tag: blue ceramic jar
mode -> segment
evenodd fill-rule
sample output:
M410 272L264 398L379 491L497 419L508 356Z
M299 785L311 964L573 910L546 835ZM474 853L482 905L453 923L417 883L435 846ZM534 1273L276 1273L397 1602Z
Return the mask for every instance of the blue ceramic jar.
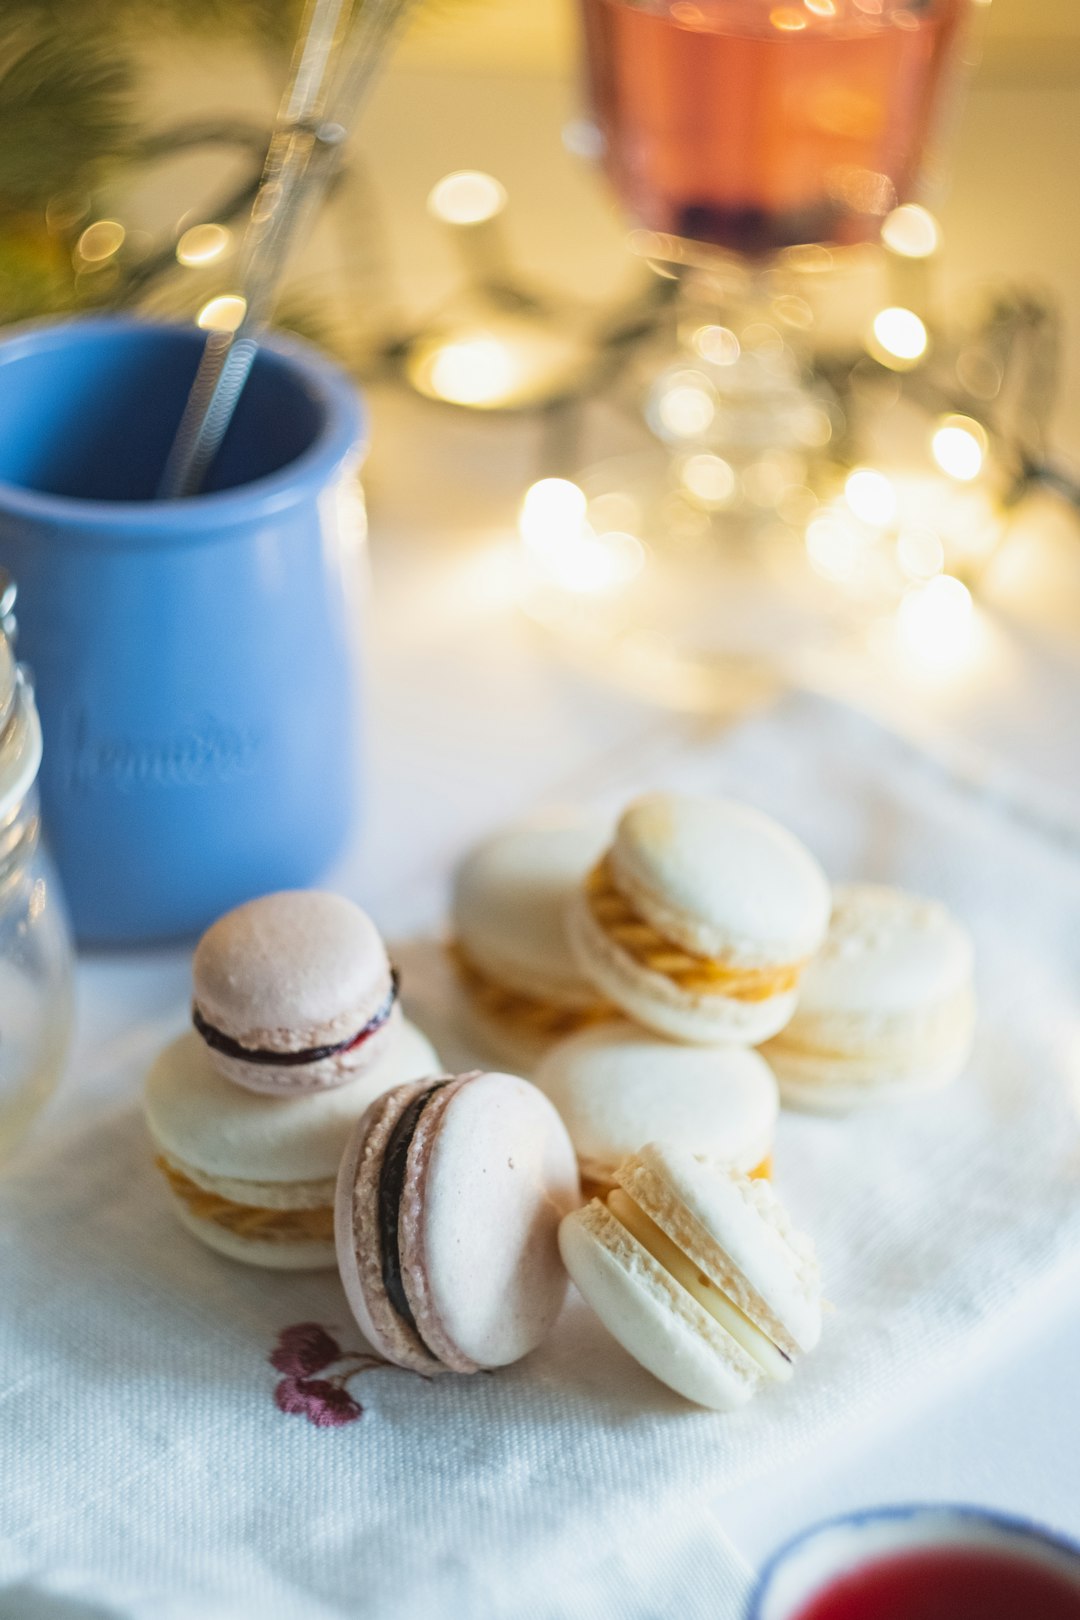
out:
M128 942L195 933L225 909L260 892L314 882L344 847L357 810L359 574L364 512L357 479L364 430L360 404L349 378L308 346L276 338L261 348L205 493L168 503L153 495L205 338L197 329L110 318L22 328L0 341L0 559L20 585L20 654L32 668L45 741L40 786L45 825L80 937L101 942Z

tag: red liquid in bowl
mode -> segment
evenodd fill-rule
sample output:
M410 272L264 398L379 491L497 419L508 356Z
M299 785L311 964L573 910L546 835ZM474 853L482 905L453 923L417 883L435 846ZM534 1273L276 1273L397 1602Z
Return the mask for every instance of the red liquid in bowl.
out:
M797 1613L796 1620L1080 1620L1080 1583L1037 1564L1005 1554L960 1550L938 1550L898 1555L875 1562L837 1580Z

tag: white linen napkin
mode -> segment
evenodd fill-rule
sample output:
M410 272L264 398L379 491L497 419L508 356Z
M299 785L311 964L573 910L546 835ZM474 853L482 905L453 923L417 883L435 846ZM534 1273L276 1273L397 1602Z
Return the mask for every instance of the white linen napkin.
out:
M711 1507L719 1494L817 1444L952 1359L1080 1246L1080 862L1074 849L954 785L874 724L826 701L798 697L720 739L629 767L603 796L613 806L637 789L666 785L736 794L779 816L813 847L833 875L893 881L947 899L975 933L982 1014L975 1056L964 1079L941 1097L846 1121L784 1116L777 1148L777 1185L797 1222L815 1236L832 1305L822 1343L791 1380L728 1418L696 1411L653 1381L614 1344L580 1301L572 1297L548 1343L522 1364L493 1375L428 1382L394 1369L350 1369L318 1335L292 1336L278 1370L267 1362L285 1327L317 1322L345 1354L363 1350L333 1274L294 1278L248 1270L207 1252L180 1229L166 1207L132 1097L147 1052L128 1047L109 1082L113 1104L39 1139L0 1184L0 1616L142 1620L233 1617L516 1620L656 1620L674 1614L736 1620L751 1574ZM408 1007L455 1063L465 1059L437 949L416 943L402 951ZM384 926L436 919L443 896L428 884L381 911Z

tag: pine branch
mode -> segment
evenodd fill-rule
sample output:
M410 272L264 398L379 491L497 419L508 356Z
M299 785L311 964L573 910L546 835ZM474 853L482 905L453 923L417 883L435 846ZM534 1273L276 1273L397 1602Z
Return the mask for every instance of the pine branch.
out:
M112 51L85 38L73 40L70 29L64 39L43 37L23 45L22 38L12 32L0 37L0 200L7 209L39 208L54 194L91 186L102 164L124 152L133 134L128 105L133 81L127 64Z

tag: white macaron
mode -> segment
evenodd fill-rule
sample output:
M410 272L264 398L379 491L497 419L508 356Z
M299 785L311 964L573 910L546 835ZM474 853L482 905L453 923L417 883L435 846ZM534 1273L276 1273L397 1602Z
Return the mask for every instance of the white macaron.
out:
M973 948L968 933L941 903L885 886L847 883L835 889L833 916L825 944L803 977L798 1007L790 1024L764 1049L778 1077L784 1102L811 1109L838 1112L939 1088L958 1076L969 1056L974 1030Z
M232 1258L275 1269L316 1269L335 1265L334 1206L337 1173L346 1141L371 1102L393 1086L439 1072L439 1059L425 1035L402 1019L387 1047L360 1077L345 1085L277 1098L235 1085L221 1074L198 1034L189 1030L162 1051L148 1075L144 1098L146 1121L180 1221L211 1248Z
M570 904L567 930L580 967L601 993L637 1022L677 1040L700 1043L758 1044L781 1029L794 1010L800 973L824 937L830 910L829 884L817 862L792 834L756 809L733 801L655 792L634 802L621 818L611 848Z
M565 1217L559 1229L560 1250L572 1280L612 1334L631 1355L665 1384L698 1404L725 1412L743 1405L764 1386L789 1380L798 1354L814 1349L822 1330L819 1271L810 1240L794 1230L768 1181L744 1179L679 1149L652 1143L618 1170L616 1190Z
M563 927L567 903L601 853L611 833L610 819L554 810L506 828L479 845L461 863L455 876L452 904L453 947L471 1023L484 1047L507 1062L529 1068L552 1042L612 1014L573 960Z
M558 1109L574 1144L583 1181L593 1190L611 1188L617 1168L647 1142L658 1140L707 1156L742 1173L766 1173L779 1109L778 1085L767 1063L753 1050L731 1046L700 1047L673 1043L620 1019L583 1032L553 1047L537 1068L533 1080Z

